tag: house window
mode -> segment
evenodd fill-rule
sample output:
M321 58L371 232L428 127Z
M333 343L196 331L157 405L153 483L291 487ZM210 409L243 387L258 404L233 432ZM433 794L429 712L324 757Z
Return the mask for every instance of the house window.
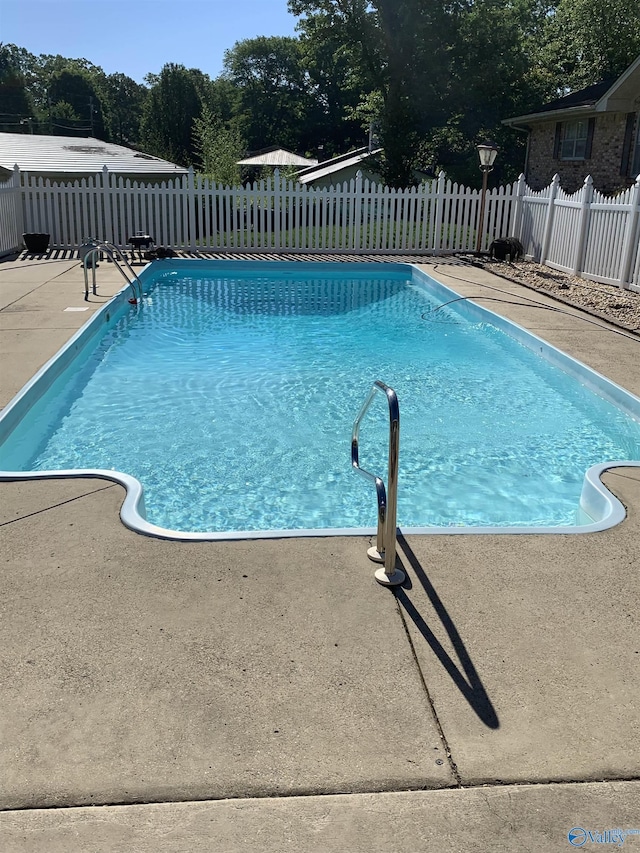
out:
M563 123L561 132L560 159L565 160L582 160L586 158L588 131L588 120L578 121Z
M620 175L634 179L640 172L640 113L632 113L627 113L622 152Z
M640 113L637 122L636 138L632 162L631 177L636 178L640 173Z

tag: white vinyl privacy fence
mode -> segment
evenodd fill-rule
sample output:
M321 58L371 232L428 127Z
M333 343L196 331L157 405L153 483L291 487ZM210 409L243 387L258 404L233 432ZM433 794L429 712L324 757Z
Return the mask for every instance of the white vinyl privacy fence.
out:
M241 188L222 187L194 173L157 185L138 184L109 173L106 168L95 176L63 185L22 173L22 199L25 230L50 233L52 247L74 250L89 237L109 240L124 249L136 233L150 234L157 245L193 251L277 252L367 254L434 254L475 250L478 230L481 234L481 247L485 252L496 237L516 236L522 241L527 256L553 267L596 280L640 289L640 181L616 197L605 197L594 190L590 177L579 191L570 196L561 189L557 175L547 189L533 193L522 176L517 182L488 191L483 222L479 223L481 192L453 183L442 174L429 183L406 189L394 189L364 180L361 175L339 186L324 188L305 187L277 174Z
M590 175L586 178L581 189L571 195L564 192L559 184L559 176L555 175L550 186L539 192L533 192L525 185L521 197L522 216L517 232L528 256L553 268L596 281L618 285L640 291L640 175L632 187L614 197L607 197L595 190Z
M22 198L20 172L15 168L13 173L7 182L0 183L0 256L16 251L22 245Z

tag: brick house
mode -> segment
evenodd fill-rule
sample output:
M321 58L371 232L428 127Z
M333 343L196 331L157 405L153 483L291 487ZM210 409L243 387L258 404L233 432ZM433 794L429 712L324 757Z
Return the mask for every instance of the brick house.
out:
M529 133L524 171L527 182L532 189L539 190L549 185L554 174L559 174L561 185L566 192L573 192L579 188L588 174L592 176L595 188L605 193L613 193L631 185L640 172L640 55L620 77L593 85L542 106L537 112L504 120L503 124Z

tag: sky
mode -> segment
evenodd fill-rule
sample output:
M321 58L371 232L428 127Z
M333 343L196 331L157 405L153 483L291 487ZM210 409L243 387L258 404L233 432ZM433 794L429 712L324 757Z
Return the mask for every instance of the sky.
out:
M278 36L295 35L296 18L287 12L287 0L0 0L0 42L16 44L34 54L59 54L68 58L84 58L103 69L107 74L122 72L142 84L145 74L159 72L164 64L171 62L199 69L213 78L221 73L224 53L238 41L259 36Z

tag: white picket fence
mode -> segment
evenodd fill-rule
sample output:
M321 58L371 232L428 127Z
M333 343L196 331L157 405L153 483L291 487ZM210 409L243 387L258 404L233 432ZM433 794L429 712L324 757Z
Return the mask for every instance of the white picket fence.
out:
M223 187L193 173L156 185L139 184L110 173L105 169L93 177L65 184L14 172L13 183L21 177L24 230L50 233L53 248L75 249L88 237L104 238L123 248L135 233L150 234L158 245L192 251L233 251L247 253L437 254L475 251L479 226L482 250L486 251L495 237L515 236L521 240L528 257L552 267L593 279L640 291L640 175L634 186L615 197L605 197L595 191L589 177L578 192L568 196L560 187L557 175L547 189L533 193L522 176L517 182L487 192L483 224L478 224L481 192L450 182L442 172L434 181L407 189L394 189L364 180L361 175L337 187L308 188L276 174L244 188Z
M53 184L35 176L23 175L24 214L31 230L51 233L51 243L58 248L75 248L88 236L99 236L125 248L129 237L139 232L153 236L157 244L189 250L215 250L373 253L421 253L474 249L481 192L445 180L444 174L431 184L399 190L371 183L360 176L333 188L309 188L288 180L278 174L242 188L223 187L192 173L158 185L138 184L109 173L106 168L96 176L67 184ZM494 234L509 230L514 207L512 189L503 187L488 193L485 215L483 247L487 248Z

